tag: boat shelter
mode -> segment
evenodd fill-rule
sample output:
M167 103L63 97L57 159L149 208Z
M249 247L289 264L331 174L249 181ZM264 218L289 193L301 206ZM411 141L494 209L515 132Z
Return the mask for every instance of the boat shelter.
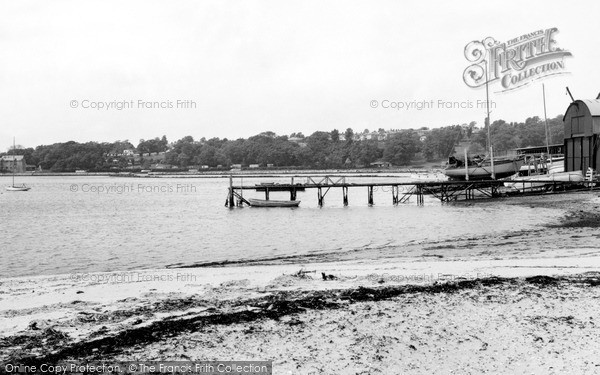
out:
M8 173L9 172L22 173L26 171L26 165L25 160L23 155L7 155L0 157L0 172Z
M598 172L600 165L600 154L598 151L600 140L600 96L596 99L576 100L569 105L563 118L564 130L565 171L575 171L582 170L584 174L589 167Z

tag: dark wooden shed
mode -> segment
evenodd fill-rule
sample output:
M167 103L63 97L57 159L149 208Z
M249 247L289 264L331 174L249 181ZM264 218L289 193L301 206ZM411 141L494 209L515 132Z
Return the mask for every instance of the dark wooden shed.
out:
M576 100L570 104L563 118L564 128L565 171L573 171L582 170L585 175L588 167L593 168L597 173L600 167L600 154L598 151L600 139L600 101L598 98L594 100Z

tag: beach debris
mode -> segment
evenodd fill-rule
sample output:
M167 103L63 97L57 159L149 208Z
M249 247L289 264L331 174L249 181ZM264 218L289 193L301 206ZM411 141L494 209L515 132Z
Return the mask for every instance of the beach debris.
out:
M333 275L330 274L328 275L323 272L321 272L322 278L325 281L329 280L333 280L337 279L337 277Z
M75 293L77 294L83 294L84 292L80 290Z
M558 283L559 279L553 277L540 275L538 276L534 276L525 278L526 282L533 284L542 285L554 285Z
M316 273L316 270L310 271L308 271L303 268L302 267L299 271L291 275L298 278L306 279L304 278L313 278L309 275L307 274L312 273Z

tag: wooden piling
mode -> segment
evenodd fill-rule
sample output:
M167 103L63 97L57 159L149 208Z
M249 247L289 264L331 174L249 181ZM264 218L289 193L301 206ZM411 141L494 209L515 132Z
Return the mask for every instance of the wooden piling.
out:
M423 205L424 203L423 190L421 185L417 185L416 189L417 201L417 205Z
M374 204L373 199L373 186L368 186L368 202L369 206L372 206Z
M230 184L228 198L228 207L230 208L234 208L235 206L234 192L233 185L233 178L230 174Z
M342 188L343 196L343 202L344 206L348 206L348 188L347 186L343 186Z
M296 188L294 186L294 178L292 175L291 179L290 198L291 201L295 201L296 199Z
M322 207L323 205L323 199L322 188L320 187L318 187L318 203L319 207Z
M293 186L290 190L290 199L291 201L295 201L297 196L296 188L294 187Z

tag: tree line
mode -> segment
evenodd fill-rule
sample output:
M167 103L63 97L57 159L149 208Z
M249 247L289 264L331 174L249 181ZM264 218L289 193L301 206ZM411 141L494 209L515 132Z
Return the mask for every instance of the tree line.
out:
M453 154L455 146L464 141L471 142L471 151L484 153L487 146L487 123L479 129L473 121L469 124L453 125L431 129L426 128L399 130L387 133L384 139L359 139L350 127L344 131L317 131L306 137L300 132L286 136L267 131L251 137L232 140L225 138L195 139L190 135L170 143L165 136L147 140L140 140L136 147L129 140L102 143L94 142L79 143L73 141L29 148L18 147L14 150L9 150L9 154L24 155L27 164L46 170L58 172L68 172L80 169L91 171L110 171L137 168L148 168L159 159L162 164L184 169L202 166L227 169L233 164L304 168L329 169L368 167L372 163L380 161L396 165L408 165L415 162L432 161L442 161ZM495 150L508 150L521 147L546 145L545 122L538 117L531 117L522 122L509 122L498 120L493 122L490 131ZM549 120L549 143L554 144L563 142L563 131L562 114ZM366 128L363 134L370 133ZM379 134L386 134L380 129Z

